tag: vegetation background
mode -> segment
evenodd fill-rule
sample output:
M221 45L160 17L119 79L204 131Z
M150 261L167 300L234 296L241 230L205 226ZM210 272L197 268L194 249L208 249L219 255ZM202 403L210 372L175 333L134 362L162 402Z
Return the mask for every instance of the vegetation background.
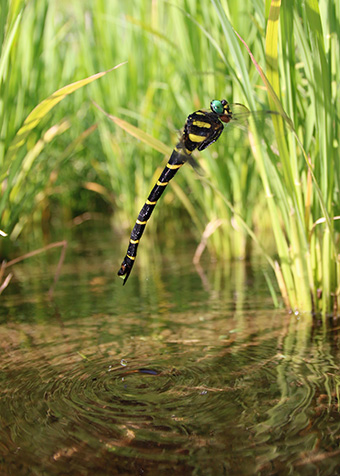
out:
M120 238L123 255L132 224L163 164L162 159L172 148L188 114L209 104L213 98L243 103L252 110L274 109L287 114L295 126L282 134L282 124L274 123L275 150L265 128L253 126L250 141L253 147L243 145L244 132L227 133L197 159L206 173L202 179L188 167L181 170L155 211L147 231L149 237L166 232L169 250L187 231L198 244L206 236L209 254L227 259L248 257L255 252L265 257L274 270L284 302L290 309L338 314L340 273L339 256L339 108L340 4L331 0L280 1L178 0L109 1L7 0L0 5L0 172L1 176L0 229L9 236L1 238L2 254L10 257L13 249L7 244L34 237L37 244L48 241L51 230L61 230L74 219L110 217L114 236ZM51 97L55 91L110 69L123 62L127 63L101 77L81 82ZM94 105L127 122L122 129ZM136 127L135 138L129 134L127 123Z

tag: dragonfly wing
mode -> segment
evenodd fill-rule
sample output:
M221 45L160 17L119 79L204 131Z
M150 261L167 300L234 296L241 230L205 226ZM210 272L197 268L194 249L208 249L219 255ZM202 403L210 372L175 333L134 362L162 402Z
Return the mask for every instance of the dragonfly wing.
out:
M188 158L188 162L194 169L198 174L198 175L203 176L205 175L204 171L197 161L195 160L193 156L191 156Z
M266 123L272 121L274 117L280 120L284 123L286 128L292 127L292 124L290 124L288 118L283 117L278 111L267 110L251 111L245 106L241 104L236 103L231 105L232 112L232 116L231 123L240 124L247 124L250 120L254 120L256 124Z
M248 141L247 136L250 131L249 126L254 124L262 139L269 144L275 144L275 134L273 124L273 119L274 117L281 122L280 129L284 135L289 131L289 126L284 119L281 114L275 111L266 110L256 111L250 111L248 108L241 104L231 104L230 107L232 111L232 118L230 122L225 125L225 130L228 135L228 143L231 147L233 149L246 146Z

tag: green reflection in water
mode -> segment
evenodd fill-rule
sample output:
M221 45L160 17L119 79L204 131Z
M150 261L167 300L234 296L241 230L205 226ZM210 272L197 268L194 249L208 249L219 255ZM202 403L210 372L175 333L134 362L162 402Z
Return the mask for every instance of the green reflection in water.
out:
M4 475L110 474L212 474L337 474L339 457L338 364L338 328L313 327L310 319L287 315L281 311L273 311L261 285L261 274L250 274L242 262L229 266L228 274L207 265L202 267L206 275L198 274L192 268L188 251L163 262L163 272L153 269L144 281L134 277L124 289L111 273L114 268L108 248L97 252L91 247L78 250L78 256L67 262L52 301L46 300L47 277L35 270L37 293L31 293L27 270L1 302L0 445L0 466Z
M338 328L330 325L328 331L324 323L318 328L314 328L309 316L300 316L291 320L287 333L284 338L278 355L280 360L277 369L277 385L280 390L280 399L266 412L267 416L256 428L257 440L266 446L266 452L258 459L257 467L260 472L270 470L279 472L285 470L296 471L303 474L336 474L340 466L339 434L340 424L339 389L340 381L338 359ZM268 456L268 446L272 447L272 455Z

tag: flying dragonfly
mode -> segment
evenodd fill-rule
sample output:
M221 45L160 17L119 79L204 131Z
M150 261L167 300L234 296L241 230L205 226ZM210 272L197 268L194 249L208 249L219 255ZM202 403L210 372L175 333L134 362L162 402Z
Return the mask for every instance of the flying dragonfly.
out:
M210 111L203 110L199 110L189 115L184 126L182 134L179 141L175 147L157 182L154 186L141 210L131 233L128 249L117 275L124 280L123 284L125 284L132 270L136 257L139 244L145 228L158 201L162 195L166 187L181 167L188 161L195 166L195 162L191 155L195 150L202 151L218 140L226 124L233 122L242 124L252 115L258 113L251 113L248 108L241 104L230 104L224 99L222 100L213 100L210 104ZM268 114L273 113L272 111L260 111L260 113Z

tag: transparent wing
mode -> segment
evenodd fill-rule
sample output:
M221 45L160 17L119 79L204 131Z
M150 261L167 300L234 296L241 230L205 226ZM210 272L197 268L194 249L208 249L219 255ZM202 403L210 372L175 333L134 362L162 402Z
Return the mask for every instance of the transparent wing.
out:
M232 115L231 121L224 126L224 135L227 135L228 148L229 147L233 149L247 146L249 129L249 126L253 124L256 128L260 137L266 142L273 145L275 148L275 135L273 123L273 117L275 121L279 121L279 126L280 134L284 135L289 131L290 127L282 116L278 112L269 110L251 111L244 105L236 103L237 104L230 104Z
M232 111L232 118L230 123L234 125L248 125L249 122L254 120L257 123L266 123L272 121L273 117L280 120L280 121L284 122L284 118L278 112L269 110L251 111L245 106L241 104L235 103L237 104L231 104L230 107Z
M197 173L198 175L203 176L205 175L204 171L200 165L197 161L193 156L191 156L188 158L188 162L191 166Z

